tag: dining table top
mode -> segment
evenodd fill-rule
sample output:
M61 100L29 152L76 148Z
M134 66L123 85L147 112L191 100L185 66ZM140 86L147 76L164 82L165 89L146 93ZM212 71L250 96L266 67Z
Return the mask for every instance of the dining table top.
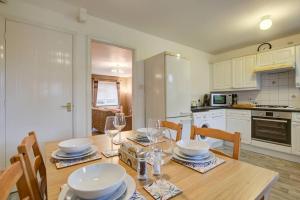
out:
M209 171L203 174L172 161L162 166L163 177L181 189L182 193L174 197L174 199L182 199L186 200L199 199L212 200L210 199L235 200L261 199L263 196L268 194L271 188L278 178L278 173L270 170L249 164L245 162L217 155L226 161L224 163ZM96 163L114 163L119 164L124 167L129 175L132 176L136 183L137 187L137 191L141 193L146 199L153 199L143 188L144 185L154 180L151 174L151 167L148 163L148 172L149 178L146 182L138 180L136 171L120 160L118 156L107 158L102 155L102 159L76 165L60 169L57 169L55 165L51 160L51 153L57 149L57 145L59 141L45 143L45 150L46 156L45 161L47 176L47 188L48 200L57 200L60 192L61 186L67 183L68 176L75 170L84 166ZM110 139L105 135L98 135L96 136L91 136L90 138L95 146L97 146L99 153L110 147ZM123 138L135 133L134 131L122 132ZM118 148L116 144L114 148Z

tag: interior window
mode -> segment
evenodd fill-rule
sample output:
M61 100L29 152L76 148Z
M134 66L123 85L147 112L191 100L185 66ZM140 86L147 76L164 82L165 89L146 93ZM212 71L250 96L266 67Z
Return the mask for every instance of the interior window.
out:
M98 84L97 99L96 106L118 106L119 104L118 93L117 82L111 82L103 81L99 81Z

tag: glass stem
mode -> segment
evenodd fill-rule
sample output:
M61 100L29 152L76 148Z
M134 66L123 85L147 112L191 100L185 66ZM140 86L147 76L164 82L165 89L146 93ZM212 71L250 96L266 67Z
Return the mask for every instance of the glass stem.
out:
M121 131L119 131L119 141L121 141Z

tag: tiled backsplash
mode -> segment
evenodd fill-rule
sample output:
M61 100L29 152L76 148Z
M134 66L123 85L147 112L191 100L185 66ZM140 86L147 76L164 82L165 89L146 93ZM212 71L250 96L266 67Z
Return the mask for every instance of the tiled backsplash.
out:
M295 71L288 71L290 72L272 73L265 73L261 74L261 90L257 91L243 91L237 92L239 99L239 103L243 103L255 101L259 104L270 105L287 105L296 107L300 107L300 89L295 87Z

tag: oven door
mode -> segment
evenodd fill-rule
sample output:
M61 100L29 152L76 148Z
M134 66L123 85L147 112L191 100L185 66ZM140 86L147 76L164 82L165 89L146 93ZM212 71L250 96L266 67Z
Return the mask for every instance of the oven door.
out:
M255 139L272 143L276 143L281 144L288 146L291 146L291 120L289 119L264 118L260 117L252 117L252 139Z

